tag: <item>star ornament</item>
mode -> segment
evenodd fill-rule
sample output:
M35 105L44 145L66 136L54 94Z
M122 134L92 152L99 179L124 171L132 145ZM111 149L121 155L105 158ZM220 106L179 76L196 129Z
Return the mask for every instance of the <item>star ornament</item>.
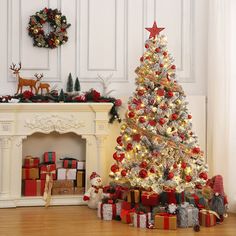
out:
M153 28L145 28L146 30L150 32L149 40L151 38L155 38L161 31L165 29L166 28L158 28L155 20L152 27Z

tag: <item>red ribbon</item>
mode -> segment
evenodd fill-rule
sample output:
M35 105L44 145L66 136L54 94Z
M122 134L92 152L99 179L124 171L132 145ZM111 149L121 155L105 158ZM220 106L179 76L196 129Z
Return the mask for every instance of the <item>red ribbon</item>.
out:
M136 212L137 216L137 226L139 229L140 225L140 217L141 215L145 215L146 217L146 227L148 227L148 213L140 212Z
M170 204L172 203L177 204L175 196L175 191L171 190L172 191L167 191L168 201L169 205Z
M199 203L199 197L195 194L190 195L194 198L194 200L195 204L198 205Z
M105 204L101 203L100 207L101 219L103 219L103 205Z
M173 217L173 215L165 212L161 213L158 213L159 216L163 216L164 218L164 228L162 229L169 229L170 225L169 227L169 218L172 217Z

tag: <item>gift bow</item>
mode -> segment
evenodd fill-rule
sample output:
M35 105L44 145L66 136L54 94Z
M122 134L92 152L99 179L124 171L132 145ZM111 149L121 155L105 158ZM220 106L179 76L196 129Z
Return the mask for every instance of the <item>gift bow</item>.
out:
M215 215L219 220L220 218L220 217L217 212L210 210L202 209L199 211L203 214L208 215L206 214L211 214Z

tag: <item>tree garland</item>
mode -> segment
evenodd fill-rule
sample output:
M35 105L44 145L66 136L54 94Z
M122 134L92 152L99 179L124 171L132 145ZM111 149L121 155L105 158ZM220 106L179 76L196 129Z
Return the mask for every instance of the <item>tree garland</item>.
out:
M37 11L35 15L30 16L28 31L29 35L32 37L34 42L33 45L39 47L52 48L50 49L56 48L61 45L66 43L68 40L67 32L66 29L70 27L71 24L67 24L67 21L65 16L57 9L51 10L53 9L44 8L44 9L38 12ZM43 25L47 22L53 29L53 30L47 34L45 34L43 27Z

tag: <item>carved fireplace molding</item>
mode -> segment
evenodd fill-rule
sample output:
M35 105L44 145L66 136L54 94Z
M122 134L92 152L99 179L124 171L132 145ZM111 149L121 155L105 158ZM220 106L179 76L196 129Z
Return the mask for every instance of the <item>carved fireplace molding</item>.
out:
M32 206L35 205L45 205L41 197L21 197L21 179L22 157L22 142L29 136L37 132L48 134L55 131L61 134L71 132L81 136L86 142L86 172L88 175L93 171L97 171L104 178L107 174L107 168L105 159L106 153L106 139L108 135L108 114L112 106L112 103L92 103L70 104L45 104L0 104L0 207ZM52 205L61 205L84 204L82 200L82 196L55 196L52 200ZM89 178L86 175L86 180Z

